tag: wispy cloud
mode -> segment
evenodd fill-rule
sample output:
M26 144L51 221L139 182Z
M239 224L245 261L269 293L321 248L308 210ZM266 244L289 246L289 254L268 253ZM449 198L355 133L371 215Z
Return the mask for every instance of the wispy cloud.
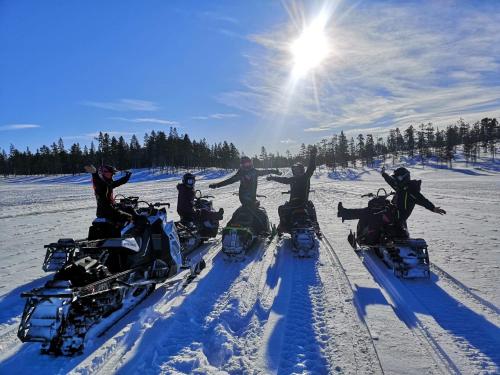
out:
M239 22L236 18L228 16L220 12L216 11L206 11L200 13L200 17L210 19L216 21L234 24L238 24Z
M114 120L130 122L137 123L151 123L163 125L167 125L174 126L179 125L179 122L175 121L156 118L132 118L114 117L110 117L110 119Z
M411 3L366 2L349 12L347 2L337 8L327 29L333 48L331 56L314 74L303 79L291 90L289 85L292 66L288 44L298 33L296 25L291 23L252 37L253 41L261 47L260 52L248 56L251 70L243 79L244 88L237 91L222 93L218 98L223 104L267 118L282 118L284 122L301 123L305 132L337 131L358 128L379 128L408 125L422 122L453 123L460 117L479 119L484 116L500 116L500 3L476 3L458 2L452 7L442 2L424 1Z
M106 102L90 101L84 101L80 104L84 105L98 108L116 111L155 111L159 109L156 103L150 101L134 99L119 99L115 101Z
M212 114L204 116L196 116L190 117L194 120L220 120L230 118L235 118L240 116L238 114L230 113L214 113L216 114Z
M0 131L17 130L28 129L39 128L42 126L35 124L10 124L6 125L0 126Z

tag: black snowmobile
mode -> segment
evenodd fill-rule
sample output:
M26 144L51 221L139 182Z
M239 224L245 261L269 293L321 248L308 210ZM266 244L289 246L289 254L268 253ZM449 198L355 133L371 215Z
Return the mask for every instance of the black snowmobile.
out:
M161 283L189 268L188 276L198 274L204 266L203 256L206 250L183 257L180 242L174 223L167 220L167 211L161 206L168 206L168 203L147 203L128 197L129 202L135 207L138 218L124 227L116 238L74 241L70 239L64 239L55 244L49 245L49 251L57 249L59 255L66 253L67 262L57 270L52 280L48 281L44 286L22 294L27 299L17 336L24 342L41 342L43 353L70 355L82 351L86 334L93 327L98 331L104 331L118 319L135 306L154 290L157 283ZM102 223L93 223L90 232L106 229L101 227ZM147 207L136 208L140 203L146 203Z
M283 233L288 233L291 237L293 249L299 257L308 257L314 255L318 249L318 239L321 238L321 233L318 225L311 220L307 207L302 201L297 203L293 200L288 203L289 214L285 223L280 223L278 230L278 235L281 237ZM288 190L287 192L282 192L282 194L291 194Z
M398 278L415 278L430 277L430 264L427 244L424 239L411 239L407 227L400 224L396 221L397 208L389 199L395 192L388 193L381 187L376 194L371 193L361 196L371 198L368 204L369 215L359 219L356 233L350 232L348 240L352 247L357 251L369 249L373 251L394 273Z
M205 215L208 213L215 213L212 200L215 196L209 195L203 196L200 190L196 190L196 196L194 204L194 209L201 212L200 217L195 221L191 221L187 222L182 220L175 223L177 228L177 232L180 238L182 246L184 252L189 252L193 250L209 239L214 238L217 236L219 229L219 220L215 220L213 215Z
M259 239L265 238L271 236L275 233L275 227L271 228L267 214L264 208L260 206L258 200L254 206L241 205L234 213L232 217L222 232L222 250L227 259L242 260L245 256L246 251ZM266 197L258 195L257 197Z

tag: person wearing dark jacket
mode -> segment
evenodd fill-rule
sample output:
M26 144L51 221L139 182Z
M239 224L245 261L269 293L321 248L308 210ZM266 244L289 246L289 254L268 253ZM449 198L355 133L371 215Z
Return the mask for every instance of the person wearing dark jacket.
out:
M446 211L436 206L426 198L423 195L420 191L421 187L421 180L411 180L410 173L406 168L400 167L395 170L392 176L387 174L382 167L382 175L386 182L394 189L395 193L391 203L396 207L395 218L396 222L404 228L407 227L406 222L413 210L416 204L424 207L433 212L443 215ZM342 220L354 220L364 218L373 214L369 208L357 209L346 209L339 203L337 216L342 218Z
M240 169L231 177L218 183L210 184L209 187L214 189L229 185L238 181L240 182L239 195L240 203L244 206L254 206L257 202L257 191L258 177L270 174L274 174L281 175L282 173L276 169L268 169L258 170L254 168L252 161L249 157L243 156L240 162Z
M233 213L233 218L237 217L242 211L247 210L254 216L254 228L259 233L269 232L269 223L267 215L257 199L257 191L258 177L270 174L282 175L280 171L276 169L270 169L258 170L253 167L252 161L248 156L243 156L240 161L240 169L231 177L218 183L210 184L209 187L213 189L229 185L238 181L240 181L239 192L239 199L242 206ZM233 219L229 222L231 223Z
M268 176L266 180L290 185L290 200L278 208L278 212L280 217L280 224L277 231L280 232L288 230L291 211L293 207L306 207L309 215L309 218L318 232L319 228L317 221L316 213L314 205L309 199L310 185L310 180L316 168L316 156L317 152L316 148L312 148L308 167L306 171L301 163L294 164L292 167L292 177L284 177Z
M224 211L222 208L217 212L200 211L195 209L195 198L196 192L194 187L195 185L195 177L192 173L187 173L183 176L182 183L177 185L178 194L177 211L182 221L188 223L206 219L211 220L222 220Z
M116 180L113 180L113 176L117 171L114 167L107 165L102 165L97 169L92 165L84 167L86 168L84 169L92 175L92 181L97 204L96 216L99 218L103 218L115 223L121 223L133 220L133 215L122 211L116 208L113 193L113 189L118 187L128 182L131 175L131 171L126 171L124 176Z

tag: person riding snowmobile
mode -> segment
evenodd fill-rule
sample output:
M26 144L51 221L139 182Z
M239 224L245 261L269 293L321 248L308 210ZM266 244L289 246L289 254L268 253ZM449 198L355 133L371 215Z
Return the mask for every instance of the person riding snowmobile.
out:
M182 179L182 183L177 185L178 194L177 211L183 223L192 223L197 221L210 220L214 220L218 221L223 219L224 210L221 207L218 212L210 212L203 210L195 210L195 198L196 192L194 188L195 184L195 176L190 173L185 173Z
M278 208L280 223L278 227L278 233L289 230L291 210L295 207L306 207L310 219L314 226L316 231L319 232L319 227L317 221L316 213L314 205L309 199L310 185L310 180L316 167L316 160L317 148L312 148L308 167L306 172L303 163L297 163L292 166L292 177L284 177L268 176L266 180L290 185L290 200Z
M436 206L426 198L423 195L420 191L421 187L421 180L411 180L410 173L406 168L400 167L395 170L391 176L386 173L383 167L381 173L387 183L395 190L395 194L391 202L394 208L394 214L388 215L385 211L379 211L382 215L380 222L387 222L389 216L394 220L394 226L400 228L407 233L407 220L411 214L416 204L424 207L433 212L443 215L446 211ZM360 209L347 209L343 207L341 202L338 203L338 212L337 216L342 218L342 220L358 220L356 219L370 220L375 214L372 208L368 207Z
M225 180L218 183L210 184L208 187L214 189L229 185L238 181L240 181L239 194L239 199L243 209L248 209L258 220L261 231L265 231L269 228L267 215L264 209L260 208L260 203L257 199L257 191L258 177L270 174L274 174L281 175L282 173L276 169L268 169L258 170L253 167L252 159L244 155L240 160L240 167L236 174Z
M108 220L113 223L118 224L133 220L134 215L127 213L116 208L113 193L113 189L128 182L132 174L130 171L126 171L124 176L117 180L113 180L113 176L117 171L113 166L107 165L102 165L97 169L93 165L85 166L85 170L92 175L92 181L97 203L96 217Z

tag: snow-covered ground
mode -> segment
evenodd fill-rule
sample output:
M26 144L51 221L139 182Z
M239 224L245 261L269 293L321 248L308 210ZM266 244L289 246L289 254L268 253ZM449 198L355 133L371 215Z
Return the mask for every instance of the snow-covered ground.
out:
M221 244L214 242L207 267L197 279L186 288L161 286L145 301L102 337L90 338L83 355L67 358L41 356L38 344L21 344L15 335L23 305L19 293L40 285L49 277L40 270L44 254L43 245L63 237L84 238L94 213L95 201L87 176L37 179L23 178L0 180L0 252L3 256L0 268L0 373L34 373L46 374L83 373L109 373L290 374L357 373L414 374L459 373L500 373L500 246L500 176L498 164L485 163L475 168L456 162L453 170L410 163L413 177L423 179L422 192L433 202L449 212L443 217L417 206L409 222L411 235L427 239L433 264L431 280L405 281L396 280L378 260L370 256L360 259L345 241L350 228L355 230L355 222L341 222L336 216L337 202L342 201L345 207L362 207L367 203L360 195L386 186L378 172L366 168L333 174L322 169L312 178L313 199L325 237L317 259L298 259L292 256L287 240L255 248L242 263L227 263L218 253ZM146 171L139 181L118 188L117 193L140 195L145 200L172 201L171 218L176 219L175 209L177 177L148 178ZM277 222L277 208L285 199L280 193L288 188L261 178L258 192L268 197L262 200L273 222ZM227 219L238 203L236 184L215 191L215 207L224 207ZM209 180L222 176L221 172L205 173L197 186L206 192Z

